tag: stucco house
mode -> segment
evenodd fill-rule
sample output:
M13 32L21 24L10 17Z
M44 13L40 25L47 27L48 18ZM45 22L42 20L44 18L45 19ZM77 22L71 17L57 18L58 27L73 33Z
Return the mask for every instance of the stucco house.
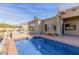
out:
M69 9L63 10L58 11L57 15L53 17L45 19L39 19L38 17L34 17L34 20L33 20L29 22L28 21L28 25L29 33L38 34L52 34L65 35L79 35L79 6L75 6L77 7L73 7Z

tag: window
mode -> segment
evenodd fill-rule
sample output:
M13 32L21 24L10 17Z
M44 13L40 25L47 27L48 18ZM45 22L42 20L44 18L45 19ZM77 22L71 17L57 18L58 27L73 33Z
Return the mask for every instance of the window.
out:
M56 32L56 25L54 25L54 29Z
M52 28L53 30L54 26L52 23Z
M52 24L52 29L56 31L56 25Z
M47 25L45 25L45 31L47 31Z
M65 24L65 30L69 30L70 28L69 29L70 25L71 24Z
M51 24L49 24L48 27L48 29L52 29Z
M70 30L72 31L76 30L76 25L70 25Z
M65 24L65 30L68 31L75 31L76 29L76 24Z

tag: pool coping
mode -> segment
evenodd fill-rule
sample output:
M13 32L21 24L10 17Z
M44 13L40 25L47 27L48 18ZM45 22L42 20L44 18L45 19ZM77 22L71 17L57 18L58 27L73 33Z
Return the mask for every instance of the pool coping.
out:
M42 38L48 40L54 41L54 42L58 43L69 46L77 48L79 48L79 47L75 46L65 43L54 40L48 39L50 38L40 37L41 36L37 37L35 36L31 38Z
M79 47L79 43L78 43L79 41L77 41L75 42L75 40L74 41L67 41L66 40L62 38L62 36L49 36L49 35L38 35L38 34L36 35L36 34L32 35L32 37L43 37L43 38L47 38L47 39L53 40L61 43L63 43L68 45L75 46L75 47ZM61 37L61 38L60 37ZM77 42L77 43L76 43Z

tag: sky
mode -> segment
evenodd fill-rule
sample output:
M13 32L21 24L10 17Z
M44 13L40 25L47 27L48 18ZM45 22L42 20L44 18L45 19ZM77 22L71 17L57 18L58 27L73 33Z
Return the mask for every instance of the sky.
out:
M44 19L52 17L56 15L58 10L64 8L62 9L67 9L73 7L74 6L78 6L79 4L73 3L75 4L69 3L0 3L0 23L4 23L13 24L19 24L24 22L28 22L32 20L33 20L34 17L37 17L41 19Z

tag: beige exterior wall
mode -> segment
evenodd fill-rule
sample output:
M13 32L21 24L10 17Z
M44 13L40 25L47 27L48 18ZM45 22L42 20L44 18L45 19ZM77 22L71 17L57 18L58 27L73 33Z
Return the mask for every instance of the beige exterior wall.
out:
M53 30L52 25L50 30L50 28L48 28L49 25L55 24L56 26L57 23L55 19L55 17L53 18L54 17L50 18L46 19L43 21L43 27L44 25L43 30L43 32L48 34L49 33L53 34L54 33L57 31ZM45 25L47 25L47 30L48 31L45 31Z
M43 22L43 33L50 34L48 33L54 34L55 33L59 35L60 35L60 19L57 17L50 17L52 18L44 19ZM56 30L55 31L52 25L55 25L56 26ZM45 31L45 25L47 25L47 31Z

